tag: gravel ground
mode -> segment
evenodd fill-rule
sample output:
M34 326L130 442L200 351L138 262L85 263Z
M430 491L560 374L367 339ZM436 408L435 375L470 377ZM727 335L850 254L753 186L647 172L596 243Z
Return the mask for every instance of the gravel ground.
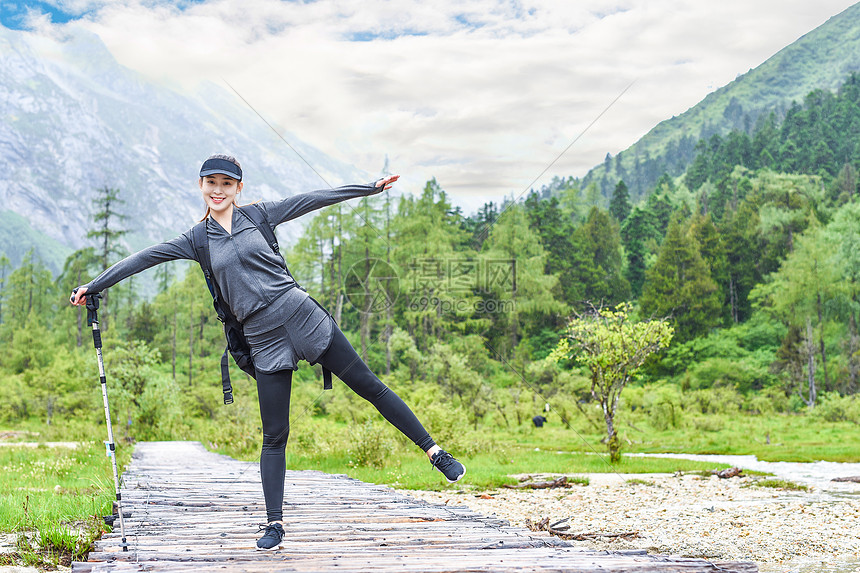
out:
M637 532L637 537L571 542L579 546L602 550L625 549L645 549L649 552L721 560L744 560L757 562L762 572L860 572L860 484L851 484L838 493L811 490L807 492L788 491L762 487L750 487L754 479L748 477L725 479L692 475L651 474L647 475L590 474L588 486L576 485L568 489L536 490L501 489L482 492L445 492L403 491L417 498L449 505L465 505L477 512L509 520L514 525L525 526L526 518L536 522L548 516L554 522L569 517L570 532L613 534ZM538 481L558 476L543 474L535 477Z

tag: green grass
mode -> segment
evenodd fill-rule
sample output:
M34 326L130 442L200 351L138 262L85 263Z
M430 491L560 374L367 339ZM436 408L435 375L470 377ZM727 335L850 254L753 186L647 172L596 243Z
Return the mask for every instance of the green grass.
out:
M758 416L742 414L710 415L685 415L678 427L658 428L650 424L648 419L625 412L619 414L618 430L622 440L622 453L669 453L754 455L763 461L811 462L821 461L860 463L860 449L843 436L853 435L859 430L853 422L825 422L807 415L777 413ZM606 456L606 447L601 442L605 435L576 419L574 425L576 432L562 427L560 423L538 430L531 428L520 428L511 431L493 430L481 432L490 440L534 448L595 453ZM634 430L630 425L630 421L642 432Z
M822 460L837 462L860 463L860 450L843 436L857 433L857 425L850 422L823 422L806 415L780 414L771 414L767 416L735 415L690 416L680 427L648 431L646 435L630 432L628 438L640 440L625 450L649 453L667 453L756 455L762 461L811 462ZM636 427L642 427L646 422L635 421ZM770 437L769 445L766 436Z
M583 419L573 419L575 431L555 422L538 430L526 424L508 429L488 426L452 433L441 443L467 465L469 471L459 484L448 485L415 447L382 421L371 424L339 423L323 417L305 416L292 426L286 461L289 469L313 469L407 489L486 489L516 483L515 474L553 473L566 475L615 472L629 474L652 473L701 472L705 475L726 465L678 460L624 456L619 464L609 464L602 433ZM752 454L771 461L860 461L860 453L843 437L857 430L855 424L825 422L806 415L772 414L765 416L683 414L677 428L656 428L649 419L620 411L617 424L622 438L622 452L725 454ZM0 448L0 465L8 469L0 474L0 531L35 529L38 524L80 522L90 515L108 515L114 489L109 461L101 443L93 443L80 450L37 448ZM229 421L220 416L211 421L196 419L192 434L176 438L199 439L210 449L255 463L259 458L259 420L250 405L248 412ZM104 434L103 426L72 420L48 427L34 420L9 429L40 433L20 436L25 440L81 440ZM121 465L129 459L132 448L120 446L118 450ZM71 545L61 531L56 532L54 545ZM379 467L366 466L368 460L380 460ZM430 427L436 437L442 432ZM23 510L26 500L29 516Z
M379 422L377 430L365 424L337 423L323 417L306 417L292 428L287 453L290 469L314 469L331 473L346 474L361 480L409 489L471 489L494 488L514 481L513 474L546 473L564 474L603 473L648 473L701 472L708 477L712 469L722 469L729 466L711 463L655 458L623 457L619 464L609 464L601 433L583 423L573 431L557 424L538 429L529 426L507 429L483 427L476 431L466 429L451 442L440 443L467 464L468 471L464 479L455 486L448 486L413 446L400 438L396 431ZM769 461L812 461L822 459L836 461L860 461L860 454L841 438L852 431L851 423L827 423L802 415L735 416L686 416L678 427L658 430L650 426L648 419L633 419L633 425L641 431L630 431L624 415L619 416L624 453L752 454ZM253 437L239 445L233 440L225 439L209 444L210 449L244 460L257 461L259 454L258 440ZM381 461L382 467L369 467L355 462L356 458ZM770 435L771 444L766 443L765 435ZM745 475L757 475L747 470Z
M634 418L628 413L620 416L619 433L622 438L622 453L672 453L754 455L763 461L782 461L809 462L822 460L838 462L860 462L860 451L843 437L857 432L857 425L850 422L826 422L803 415L783 414L771 414L767 416L735 415L686 416L678 427L656 428L650 425L647 419ZM606 447L600 442L605 436L591 427L576 427L576 432L557 426L552 428L544 427L540 432L523 429L505 432L494 430L489 433L493 438L525 447L606 454ZM630 422L642 431L631 429Z
M76 449L60 447L52 448L41 446L35 448L7 446L0 448L0 465L5 469L0 476L0 531L17 531L35 524L79 521L93 515L110 515L114 489L112 471L103 444L87 443ZM129 451L122 457L130 457Z
M363 481L385 484L400 488L430 490L490 489L518 482L510 475L533 473L576 474L616 472L621 473L673 473L677 471L693 471L716 468L717 464L656 458L638 458L626 457L618 464L610 465L602 457L583 453L556 453L508 446L493 453L481 453L469 456L459 456L467 467L467 474L459 483L450 485L442 480L440 474L432 469L425 456L419 452L404 450L391 457L384 468L352 467L348 456L334 454L319 456L302 455L288 452L287 467L291 469L311 469L334 473L345 474Z
M798 491L808 491L808 486L802 484L798 484L787 480L777 479L766 479L762 480L758 480L744 486L745 487L760 487Z
M112 468L103 443L81 443L79 448L7 446L0 448L0 464L4 469L0 476L0 531L18 533L17 551L13 554L6 554L3 559L17 564L32 565L49 568L83 558L106 528L101 517L111 514L114 491ZM122 468L130 458L132 448L120 447L118 458Z

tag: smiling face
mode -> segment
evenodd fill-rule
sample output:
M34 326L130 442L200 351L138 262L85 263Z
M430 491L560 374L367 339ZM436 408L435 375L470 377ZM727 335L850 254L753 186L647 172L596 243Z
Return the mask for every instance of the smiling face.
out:
M213 174L200 178L199 183L204 200L212 215L225 214L232 209L237 193L241 192L243 184L235 179L223 174Z

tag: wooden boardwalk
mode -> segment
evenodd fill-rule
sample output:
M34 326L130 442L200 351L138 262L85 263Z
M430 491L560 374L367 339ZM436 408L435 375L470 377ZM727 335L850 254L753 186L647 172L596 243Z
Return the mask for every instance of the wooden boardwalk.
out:
M256 551L257 527L266 521L258 465L207 452L198 442L151 442L138 444L124 480L123 499L127 535L130 551L120 552L119 527L99 541L87 562L73 563L72 572L128 571L203 572L273 571L474 572L504 571L661 572L753 572L758 570L753 563L712 563L699 559L646 555L642 552L597 552L578 549L572 543L509 525L505 521L477 514L466 508L431 504L377 485L369 484L344 476L312 471L287 472L284 513L286 534L281 551Z

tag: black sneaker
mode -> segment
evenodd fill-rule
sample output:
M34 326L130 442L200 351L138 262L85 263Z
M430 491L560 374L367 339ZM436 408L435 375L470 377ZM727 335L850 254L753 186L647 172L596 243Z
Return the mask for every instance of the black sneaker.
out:
M434 468L442 473L446 478L449 483L454 483L461 479L465 474L466 470L463 464L456 459L449 453L441 449L433 455L430 460Z
M256 545L258 550L274 550L279 548L285 534L281 523L273 522L264 527L260 525L260 531L265 530L265 534L258 540Z

